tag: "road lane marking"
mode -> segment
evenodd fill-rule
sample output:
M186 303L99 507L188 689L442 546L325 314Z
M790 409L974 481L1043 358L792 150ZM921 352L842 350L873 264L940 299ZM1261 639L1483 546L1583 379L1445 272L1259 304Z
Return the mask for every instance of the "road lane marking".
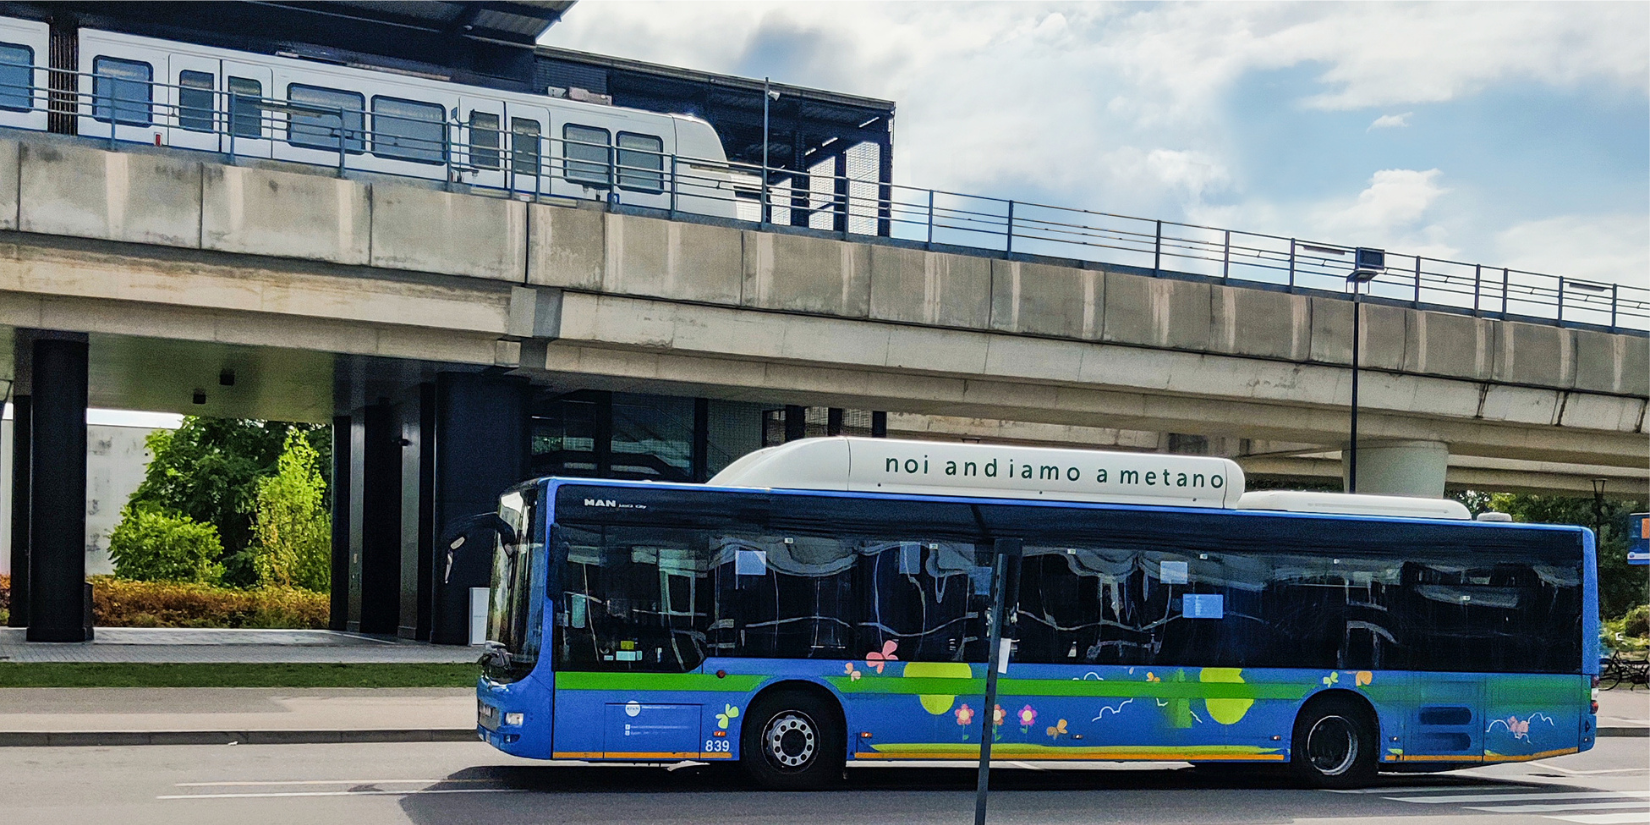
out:
M238 793L165 795L157 796L156 800L283 798L357 796L372 796L436 794L489 793L520 793L522 789L508 788L454 788L452 789L434 789L333 791Z
M1351 789L1326 789L1328 793L1351 794L1431 793L1471 791L1504 791L1525 790L1537 786L1521 784L1512 784L1502 785L1485 784L1479 785L1431 786L1401 787L1386 787Z
M1645 809L1650 803L1645 801L1616 801L1612 802L1586 802L1568 803L1471 807L1471 810L1502 813L1548 813L1553 812L1622 809Z
M1512 799L1537 801L1610 798L1650 798L1650 792L1593 791L1595 792L1565 792L1551 793L1468 795L1404 798L1406 797L1384 797L1392 801L1399 801L1426 804L1457 803L1492 803Z
M1551 816L1547 818L1586 825L1628 825L1632 823L1650 823L1650 811L1632 813L1565 816Z

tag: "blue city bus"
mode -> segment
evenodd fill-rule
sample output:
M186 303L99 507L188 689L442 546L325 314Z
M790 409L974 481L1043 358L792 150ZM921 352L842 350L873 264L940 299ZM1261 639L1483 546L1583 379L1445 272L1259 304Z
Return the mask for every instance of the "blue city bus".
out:
M986 713L996 759L1277 763L1316 787L1356 787L1382 770L1436 770L1556 756L1590 749L1595 738L1598 613L1593 536L1584 528L1424 518L1053 500L1021 496L947 495L547 478L514 487L502 498L484 671L478 686L479 736L507 754L542 759L642 762L738 761L767 788L819 788L839 779L847 761L977 759ZM1024 542L1018 602L1003 633L1014 644L994 708L982 707L993 546L1004 537Z

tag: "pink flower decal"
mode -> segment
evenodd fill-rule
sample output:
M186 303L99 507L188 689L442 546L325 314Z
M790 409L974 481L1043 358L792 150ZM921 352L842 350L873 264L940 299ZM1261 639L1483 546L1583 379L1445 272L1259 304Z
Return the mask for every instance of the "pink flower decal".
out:
M1006 718L1006 713L1000 705L995 705L993 712L993 725L1000 727L1004 722Z
M975 711L966 703L955 711L956 720L959 726L968 726L972 722Z
M1516 739L1528 739L1529 723L1528 719L1522 721L1518 720L1516 716L1510 716L1507 720L1507 725L1509 730Z
M879 674L883 673L885 665L889 662L899 660L895 653L897 646L897 640L889 640L884 642L880 652L874 651L867 654L866 659L866 668L874 668Z
M862 677L862 672L858 670L852 662L850 662L845 664L845 674L849 676L851 680L858 680Z
M1030 705L1026 705L1019 711L1018 716L1022 728L1029 728L1035 724L1037 717L1037 713Z

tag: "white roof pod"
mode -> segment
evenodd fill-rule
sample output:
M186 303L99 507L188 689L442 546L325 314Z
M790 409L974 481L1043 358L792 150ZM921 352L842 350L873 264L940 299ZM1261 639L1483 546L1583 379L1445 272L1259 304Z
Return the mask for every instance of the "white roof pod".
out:
M717 486L942 495L1226 508L1235 508L1244 489L1244 474L1237 463L1223 458L888 439L833 437L804 439L752 452L732 463L707 483Z
M1257 491L1243 494L1237 505L1239 509L1329 514L1341 514L1460 520L1472 520L1469 511L1462 503L1454 500L1382 495L1347 494L1306 491Z

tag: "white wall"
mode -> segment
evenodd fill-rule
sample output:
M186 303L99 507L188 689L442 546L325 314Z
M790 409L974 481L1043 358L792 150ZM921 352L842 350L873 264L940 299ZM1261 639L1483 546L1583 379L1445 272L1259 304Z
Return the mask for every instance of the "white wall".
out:
M88 424L86 528L86 570L89 575L112 573L112 566L107 555L109 536L119 520L121 508L142 481L150 456L144 445L144 438L156 427L103 424ZM11 534L12 442L13 424L9 416L0 423L0 574L9 574Z

